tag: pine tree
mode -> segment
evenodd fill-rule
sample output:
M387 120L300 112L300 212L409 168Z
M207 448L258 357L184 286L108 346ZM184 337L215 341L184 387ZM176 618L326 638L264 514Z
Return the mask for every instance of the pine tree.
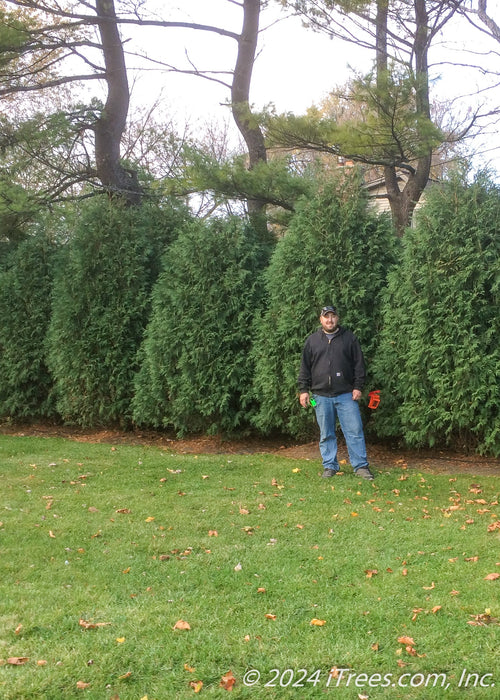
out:
M0 415L8 418L29 420L54 416L54 407L51 398L52 380L46 364L44 342L50 320L51 309L50 304L52 284L53 264L56 248L42 230L18 245L9 257L5 270L0 273Z
M384 398L375 416L375 427L380 435L402 436L412 446L452 445L460 448L471 447L496 455L500 454L500 425L498 419L498 387L500 376L500 352L498 344L500 329L500 189L484 174L469 186L459 177L431 191L426 205L419 214L416 228L406 234L402 264L390 274L388 292L384 306L384 326L374 368Z
M130 405L133 393L133 378L137 370L136 357L149 316L151 289L159 270L160 251L174 236L183 215L167 208L163 211L144 205L140 207L127 207L118 200L107 200L89 204L84 210L56 274L52 319L48 336L48 361L54 377L57 399L57 409L65 421L87 426L118 423L123 426L129 425L131 416Z
M394 261L394 249L397 244L388 219L369 211L356 178L342 181L334 181L322 188L314 198L302 200L286 234L278 243L265 276L268 306L256 323L254 354L256 369L254 391L261 408L254 422L261 430L268 431L275 429L300 437L306 436L315 424L312 412L306 414L297 400L297 379L302 348L306 337L317 328L320 309L325 305L334 304L339 310L341 323L355 332L361 342L368 364L372 355L378 326L379 294L385 283L387 270Z
M242 221L233 218L208 222L194 221L182 231L164 258L164 269L154 289L152 316L141 352L142 365L136 380L136 394L134 400L134 420L141 425L173 428L180 434L197 432L229 434L247 429L252 410L248 395L253 373L250 354L252 318L262 301L262 268L268 259L268 252L259 242L256 232Z

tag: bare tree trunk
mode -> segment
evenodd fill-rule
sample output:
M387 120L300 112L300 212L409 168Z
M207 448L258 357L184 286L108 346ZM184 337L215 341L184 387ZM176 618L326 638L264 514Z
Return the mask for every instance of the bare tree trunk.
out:
M492 36L500 43L500 26L488 15L487 6L487 0L479 0L478 5L478 15L481 20L486 26L489 30Z
M96 0L97 22L102 44L105 66L105 75L108 91L105 107L101 115L94 125L95 139L96 171L100 180L111 196L123 197L129 204L139 204L141 199L141 192L136 173L123 167L120 156L121 139L125 129L129 106L129 90L122 42L119 34L114 5L114 0Z
M402 236L406 227L410 225L415 208L428 182L432 160L432 148L430 145L418 158L415 166L406 169L409 178L401 190L399 185L396 166L388 165L384 166L384 173L386 188L394 225L398 236ZM426 0L414 0L416 28L413 47L415 59L415 80L416 84L415 99L415 109L418 114L430 120L429 80L428 69L428 16L426 4ZM377 7L376 45L377 63L377 85L380 90L387 80L387 29L388 5L387 0L378 0Z
M250 86L257 45L261 4L261 0L243 0L243 10L244 14L242 30L238 40L238 49L231 90L232 113L236 124L247 146L249 157L249 169L253 168L260 162L267 163L267 153L263 135L255 117L252 113L249 100ZM259 199L247 199L248 211L254 225L264 238L269 238L265 213L266 205L264 201Z

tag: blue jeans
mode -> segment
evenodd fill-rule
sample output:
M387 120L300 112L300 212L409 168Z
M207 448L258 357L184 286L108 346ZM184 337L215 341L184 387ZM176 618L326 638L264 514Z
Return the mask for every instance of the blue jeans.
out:
M336 471L340 469L337 457L336 420L338 419L345 439L351 465L354 471L362 467L367 467L368 465L363 427L358 403L353 400L351 392L332 397L327 397L315 394L313 396L316 401L315 409L317 422L320 429L320 439L319 446L324 468Z

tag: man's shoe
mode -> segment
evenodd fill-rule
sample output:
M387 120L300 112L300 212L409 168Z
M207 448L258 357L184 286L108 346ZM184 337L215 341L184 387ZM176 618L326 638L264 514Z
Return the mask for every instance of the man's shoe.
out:
M374 480L374 476L368 467L360 467L355 471L355 475L367 480Z
M337 475L337 470L327 468L323 470L322 478L327 478L335 476L336 473Z

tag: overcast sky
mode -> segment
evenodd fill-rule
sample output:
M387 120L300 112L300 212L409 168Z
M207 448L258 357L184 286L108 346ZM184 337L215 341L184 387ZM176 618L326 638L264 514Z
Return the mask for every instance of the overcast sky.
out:
M300 113L313 103L321 100L332 88L345 82L349 75L348 60L361 64L360 52L304 28L298 18L286 18L279 9L272 6L261 15L261 31L257 58L252 77L251 98L258 110L272 101L279 110ZM148 40L144 45L150 55L158 55L175 65L188 65L187 57L198 69L231 70L236 54L236 42L232 39L205 32L177 29L148 30ZM155 84L172 90L173 105L177 110L196 115L205 115L208 109L218 112L220 103L228 98L228 91L214 82L181 75L160 75L155 71ZM167 19L181 19L223 27L238 33L241 29L242 11L225 0L189 0L178 10L172 8ZM365 66L369 65L365 58Z

